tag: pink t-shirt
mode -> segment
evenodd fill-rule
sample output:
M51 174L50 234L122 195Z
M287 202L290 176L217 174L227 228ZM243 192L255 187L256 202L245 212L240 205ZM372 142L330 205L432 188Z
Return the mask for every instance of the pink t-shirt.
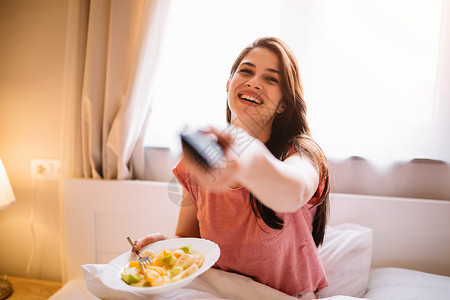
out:
M212 193L202 188L191 174L185 171L182 160L173 170L176 177L189 194L192 200L198 209L197 215L201 237L215 242L221 248L221 254L216 264L218 268L248 276L259 282L265 284L290 295L308 292L316 292L327 286L327 279L311 233L313 219L316 209L309 209L317 199L313 198L304 206L293 213L283 213L279 214L284 221L284 226L282 230L276 230L267 226L262 219L256 218L252 210L249 200L249 191L244 188L231 189L223 193Z

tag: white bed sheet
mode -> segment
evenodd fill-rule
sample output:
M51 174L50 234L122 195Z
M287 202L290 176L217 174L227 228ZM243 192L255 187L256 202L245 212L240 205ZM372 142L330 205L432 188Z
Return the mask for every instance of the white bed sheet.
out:
M91 284L90 290L98 289L94 292L103 299L162 299L184 300L201 299L205 300L212 299L224 299L267 300L271 299L284 300L292 300L297 299L254 281L247 277L215 269L210 269L187 286L163 295L143 296L126 294L122 295L104 293L105 291L99 284L98 278L92 272L93 278L78 277L66 283L50 300L96 300L100 299L92 294L87 288L86 281ZM361 299L382 300L389 299L397 300L430 299L449 299L450 293L450 277L443 276L405 269L397 268L372 268L370 274L370 278L367 292L363 298L358 298L341 295L323 298L325 300L350 300Z
M185 287L164 294L156 295L141 295L125 293L121 294L107 289L101 282L99 276L102 270L102 265L94 265L90 265L91 269L85 272L85 277L79 277L69 281L55 294L49 300L77 300L84 299L88 300L109 299L123 299L180 300L189 300L198 299L207 300L228 299L259 300L294 300L298 298L287 295L242 275L231 273L216 269L210 269ZM337 297L322 298L329 300L354 300L363 298L357 298L345 296L335 296ZM92 269L93 266L98 269Z

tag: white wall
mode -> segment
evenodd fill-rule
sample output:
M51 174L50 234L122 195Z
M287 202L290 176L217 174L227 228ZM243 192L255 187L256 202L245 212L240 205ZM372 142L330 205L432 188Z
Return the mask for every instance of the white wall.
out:
M0 275L25 276L28 263L33 247L32 230L30 222L32 198L35 202L34 230L35 234L34 255L29 273L30 277L57 280L61 280L61 268L59 248L59 230L60 226L59 201L60 186L58 181L36 181L34 187L31 180L30 163L32 158L45 158L60 159L61 147L61 122L63 66L65 50L65 37L68 0L1 0L0 6L0 155L5 165L17 202L11 207L0 212Z

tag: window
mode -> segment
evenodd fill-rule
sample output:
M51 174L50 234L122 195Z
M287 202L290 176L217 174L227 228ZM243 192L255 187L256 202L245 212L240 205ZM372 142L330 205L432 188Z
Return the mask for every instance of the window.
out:
M219 125L225 123L226 84L231 66L239 52L257 37L271 35L279 37L288 43L296 54L300 68L308 110L308 118L313 136L319 143L329 157L359 156L397 160L420 158L449 160L436 144L445 130L435 130L439 107L436 96L442 1L367 1L345 0L299 1L289 0L277 1L201 0L191 1L173 0L161 58L157 87L153 99L153 110L148 130L147 145L170 147L178 145L178 132L185 126Z

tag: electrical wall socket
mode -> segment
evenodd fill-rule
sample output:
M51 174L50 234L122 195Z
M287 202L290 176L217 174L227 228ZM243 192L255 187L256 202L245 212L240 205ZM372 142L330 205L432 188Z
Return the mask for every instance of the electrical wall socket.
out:
M31 159L31 174L34 179L47 180L59 180L61 173L61 164L59 160L51 159Z

